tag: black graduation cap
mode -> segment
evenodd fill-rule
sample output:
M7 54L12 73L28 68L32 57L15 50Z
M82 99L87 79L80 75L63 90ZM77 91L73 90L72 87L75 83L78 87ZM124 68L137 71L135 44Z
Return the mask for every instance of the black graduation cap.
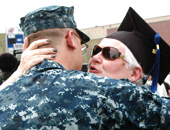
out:
M144 73L148 75L157 76L159 76L158 81L159 84L163 84L162 83L170 71L170 47L147 23L130 7L117 32L111 34L105 37L108 38L113 38L118 40L122 42L128 47L135 57L142 67ZM156 41L158 45L155 44L155 36L157 37ZM160 62L159 59L159 55L160 57Z

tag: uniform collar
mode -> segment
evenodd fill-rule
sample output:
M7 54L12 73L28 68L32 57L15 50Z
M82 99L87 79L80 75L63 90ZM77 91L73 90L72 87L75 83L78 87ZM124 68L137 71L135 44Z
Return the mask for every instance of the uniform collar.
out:
M51 69L58 69L67 70L64 68L65 67L60 64L56 62L50 60L44 59L42 63L38 64L30 69L36 71L41 71Z

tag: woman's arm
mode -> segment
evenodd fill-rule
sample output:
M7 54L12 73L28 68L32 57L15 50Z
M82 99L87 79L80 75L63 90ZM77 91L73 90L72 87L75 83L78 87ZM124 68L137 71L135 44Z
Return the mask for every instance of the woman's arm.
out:
M51 42L47 39L38 40L30 44L30 46L28 46L28 40L26 37L24 41L23 52L21 56L21 60L20 64L15 72L0 86L0 90L4 89L7 86L11 84L21 76L24 74L31 68L35 65L42 62L44 58L51 60L53 60L55 57L55 53L58 51L54 48L45 48L39 49L37 48L43 45L48 44Z

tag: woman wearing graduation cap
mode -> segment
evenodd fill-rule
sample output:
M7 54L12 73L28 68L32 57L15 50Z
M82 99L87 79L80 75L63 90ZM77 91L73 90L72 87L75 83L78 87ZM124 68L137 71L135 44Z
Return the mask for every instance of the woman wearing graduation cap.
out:
M150 75L152 76L152 80L153 82L151 88L152 92L155 92L156 90L157 83L162 84L164 80L168 74L170 70L170 60L167 59L170 59L170 47L159 35L159 34L154 31L132 8L129 8L129 10L126 15L117 32L106 37L115 39L114 38L120 41L126 45L133 54L138 62L141 66L144 74L148 76Z
M90 72L96 72L98 75L110 77L118 79L123 78L128 78L130 81L135 82L139 85L140 85L144 84L150 75L152 76L152 83L151 88L152 92L155 92L157 88L157 83L162 84L164 80L168 74L170 70L170 56L170 47L146 22L131 8L130 7L123 21L118 29L118 31L111 34L105 37L98 46L94 46L93 50L92 51L92 57L90 61ZM118 69L115 69L116 66L112 65L112 68L111 67L105 67L106 70L107 68L107 74L100 74L98 73L102 71L96 70L97 63L101 63L103 64L105 63L101 61L102 54L105 59L114 60L112 63L112 60L109 64L116 62L116 61L113 54L113 58L111 58L111 54L107 54L106 50L109 49L111 53L112 48L106 48L109 47L115 47L121 52L120 56L118 56L123 58L122 63L122 65L127 64L126 66L126 70L121 68L121 63ZM114 74L111 70L113 69L117 70L118 72ZM111 76L108 76L109 72ZM98 53L101 52L102 50L102 53Z

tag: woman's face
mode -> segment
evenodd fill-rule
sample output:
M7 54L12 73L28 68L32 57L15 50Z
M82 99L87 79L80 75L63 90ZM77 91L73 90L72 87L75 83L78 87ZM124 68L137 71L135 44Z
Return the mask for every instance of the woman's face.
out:
M103 57L102 52L99 52L99 53L95 55L90 59L89 64L89 72L93 73L99 76L105 76L111 78L117 79L126 78L130 78L130 76L133 72L132 69L127 69L126 66L128 64L127 61L126 61L120 57L117 58L113 60L110 60ZM99 45L101 48L108 47L112 47L117 48L122 55L126 54L125 53L125 51L123 47L120 45L124 44L119 41L114 39L112 39L104 38Z

